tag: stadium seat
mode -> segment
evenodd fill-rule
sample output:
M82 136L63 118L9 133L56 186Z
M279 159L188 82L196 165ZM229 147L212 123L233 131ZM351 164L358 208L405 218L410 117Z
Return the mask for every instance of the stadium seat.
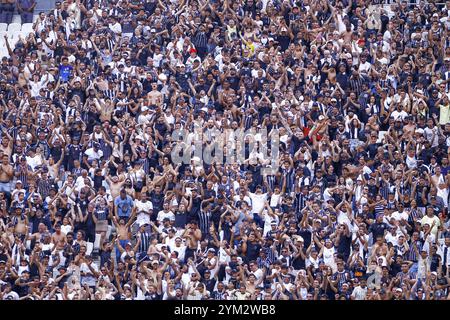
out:
M86 242L86 255L90 255L92 253L94 246L95 245L91 242Z
M101 234L97 233L95 235L95 240L93 245L93 249L96 251L97 251L101 248L100 247Z
M31 33L33 32L26 31L22 31L20 32L19 32L17 37L18 39L19 35L24 39L26 39L30 33Z
M8 35L8 42L11 48L11 49L15 49L14 48L16 44L19 40L19 38L17 36L13 37L9 37Z
M20 24L22 23L21 18L22 17L18 14L16 14L13 16L12 23L16 23Z
M24 32L31 32L35 31L33 29L33 23L26 23L22 25L21 31Z
M12 32L16 32L20 31L22 27L20 23L12 23L8 25L8 27L7 31L10 32L10 31Z
M109 239L110 236L112 232L112 227L110 226L109 225L106 233L105 238L105 239Z
M8 50L4 47L1 47L0 50L0 59L4 57L8 57L9 59L9 54Z
M20 30L16 31L8 30L7 33L7 35L9 39L18 38L18 36L20 32Z

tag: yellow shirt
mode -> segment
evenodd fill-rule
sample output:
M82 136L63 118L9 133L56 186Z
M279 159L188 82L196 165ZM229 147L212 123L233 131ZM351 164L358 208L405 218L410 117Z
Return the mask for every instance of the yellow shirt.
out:
M249 57L253 56L255 52L255 47L254 43L250 41L246 41L246 46L249 51L248 56Z

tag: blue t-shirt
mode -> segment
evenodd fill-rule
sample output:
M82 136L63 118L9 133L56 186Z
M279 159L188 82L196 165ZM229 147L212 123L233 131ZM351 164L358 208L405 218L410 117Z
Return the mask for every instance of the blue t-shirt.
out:
M60 65L59 70L59 75L62 82L67 82L69 79L73 69L74 68L70 65Z
M117 207L118 208L117 213L119 217L130 217L133 205L133 201L131 197L127 195L125 199L123 199L119 196L115 199L114 203Z

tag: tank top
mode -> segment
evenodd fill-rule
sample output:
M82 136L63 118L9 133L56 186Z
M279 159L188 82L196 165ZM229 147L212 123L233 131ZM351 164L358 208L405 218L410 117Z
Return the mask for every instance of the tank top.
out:
M324 247L323 256L325 264L330 266L333 265L334 265L334 257L335 249L334 247L330 248Z

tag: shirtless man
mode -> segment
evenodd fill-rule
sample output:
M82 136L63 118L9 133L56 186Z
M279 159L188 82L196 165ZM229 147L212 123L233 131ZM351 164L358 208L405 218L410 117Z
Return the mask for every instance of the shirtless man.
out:
M1 151L9 157L11 156L13 149L13 139L8 133L6 129L3 129L2 131L4 135L2 138L2 140L0 146L0 151Z
M28 240L33 240L37 242L40 242L43 237L43 235L47 233L48 232L47 227L44 223L39 223L38 228L38 232L35 233L28 236Z
M119 219L119 221L117 221L117 219L114 215L113 218L113 222L116 228L117 235L120 236L120 239L126 241L124 240L128 241L131 239L130 224L131 226L133 220L131 218L126 224L124 219Z
M14 171L12 166L9 161L9 156L5 153L2 158L2 161L0 165L0 192L10 193L10 186L12 179L14 175Z
M157 90L157 83L152 83L152 91L149 92L147 96L148 98L149 104L152 105L160 106L163 100L162 97L162 93Z
M55 226L55 232L53 233L51 238L53 243L55 244L55 246L61 241L63 241L65 244L67 241L66 236L65 234L61 232L61 224L59 223L58 222Z
M110 192L113 199L120 195L120 191L125 183L125 178L124 180L120 180L118 176L115 176L111 178L110 179L109 172L106 176L106 180L110 188Z
M182 238L185 238L187 243L187 247L185 253L185 260L186 260L191 257L192 259L194 256L194 254L198 247L198 244L202 236L200 229L198 227L197 222L193 221L191 221L191 223L187 225L187 227L184 233L183 232Z
M55 182L59 180L60 175L59 173L60 167L64 158L65 149L62 149L62 153L60 158L59 161L55 162L53 157L50 156L47 162L46 160L45 163L48 167L49 171L49 175L53 180L54 178Z
M13 218L14 228L14 232L23 238L27 235L28 231L28 227L29 223L27 215L23 214L22 213L22 208L20 207L15 207L14 211L15 215Z

